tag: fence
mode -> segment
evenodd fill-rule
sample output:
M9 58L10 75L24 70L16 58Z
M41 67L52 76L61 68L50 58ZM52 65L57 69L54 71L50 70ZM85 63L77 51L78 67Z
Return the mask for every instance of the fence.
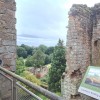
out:
M12 72L7 70L7 69L0 67L0 100L44 100L44 99L43 99L38 96L32 92L28 89L25 87L32 88L30 89L34 91L34 90L41 94L47 98L49 99L45 99L46 100L63 100L63 98L43 88L34 84L27 80Z

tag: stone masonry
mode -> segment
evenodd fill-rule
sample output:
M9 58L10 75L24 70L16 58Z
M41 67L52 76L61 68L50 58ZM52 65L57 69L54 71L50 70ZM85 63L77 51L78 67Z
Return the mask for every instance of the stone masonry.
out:
M97 4L90 8L85 5L78 4L74 4L70 10L69 13L69 22L67 36L67 53L66 57L67 61L67 66L63 79L62 78L63 82L62 84L65 86L62 86L64 90L63 92L64 100L96 100L92 98L82 94L78 93L78 89L80 85L81 81L88 66L91 65L100 66L100 4Z
M15 15L16 5L15 0L0 0L0 60L2 60L2 67L4 67L8 69L8 70L15 71L16 59L15 61L16 57L16 31L15 26L16 22ZM9 82L9 80L5 78L0 74L0 100L12 100L11 97L11 89L12 85L10 80Z

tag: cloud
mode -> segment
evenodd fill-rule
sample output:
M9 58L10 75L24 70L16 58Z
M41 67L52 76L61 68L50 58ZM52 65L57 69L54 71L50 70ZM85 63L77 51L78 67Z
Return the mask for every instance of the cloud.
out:
M31 46L39 46L41 44L45 44L47 46L55 46L57 44L58 40L52 40L52 41L48 39L45 39L45 40L41 38L33 38L21 37L17 36L18 40L17 38L17 44L19 45L24 44ZM21 41L21 44L20 43Z
M28 41L31 41L32 38L36 40L37 39L42 42L40 42L41 43L47 44L47 39L50 45L50 41L56 41L60 38L65 39L66 35L66 31L65 33L66 28L64 27L66 27L66 23L67 23L65 20L66 16L65 18L66 13L65 15L64 11L63 4L65 1L66 0L62 0L62 2L59 0L54 0L56 1L51 0L47 0L41 1L39 0L35 1L37 0L30 1L32 0L16 0L17 4L17 10L16 14L17 20L17 26L16 24L17 29L17 33L18 37L17 36L18 44L21 44L23 40L26 44L25 39L28 38ZM51 45L57 44L52 42L51 42L52 43ZM38 44L39 46L39 42L38 41ZM19 39L20 37L21 39L21 40Z
M99 2L99 0L73 0L75 1L71 0L16 0L17 6L17 10L16 14L17 22L16 29L17 27L17 38L18 44L22 44L23 43L31 45L41 45L39 44L43 43L47 45L52 45L56 44L59 38L63 39L66 43L66 37L67 31L66 27L68 23L68 12L72 4L87 4L89 6L93 6L94 4ZM32 40L34 40L34 44L33 42Z

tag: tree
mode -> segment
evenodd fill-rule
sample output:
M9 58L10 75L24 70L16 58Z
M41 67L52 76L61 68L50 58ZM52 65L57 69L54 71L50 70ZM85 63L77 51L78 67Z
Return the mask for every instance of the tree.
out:
M27 50L26 52L25 48L18 46L17 47L17 53L18 57L21 57L26 58L27 56Z
M20 58L17 58L16 63L17 66L24 66L24 60L21 56Z
M37 48L40 49L44 54L46 52L47 48L45 45L41 45Z
M16 74L21 75L22 75L25 70L24 61L25 60L21 57L19 58L17 58L16 63Z
M52 63L51 62L51 59L49 55L46 55L45 58L45 65L48 64Z
M33 58L34 61L33 66L36 67L40 67L44 65L45 61L45 54L39 49L34 53Z
M32 52L32 54L33 56L38 49L38 47L35 47Z
M16 74L20 75L21 76L25 70L25 66L16 66Z
M34 47L31 47L27 45L22 44L21 47L23 47L27 52L27 56L32 55Z
M46 51L44 52L49 55L53 53L54 49L54 47L48 47Z
M49 81L48 82L49 86L49 90L54 91L52 92L56 92L61 91L61 78L62 74L65 70L66 65L65 52L65 47L63 45L63 41L59 39L57 46L56 45L53 53L53 57L51 63L51 67L49 71Z
M30 67L34 66L33 65L33 57L32 56L28 56L25 62L25 66Z
M45 54L45 65L48 64L50 64L52 59L53 53L49 55Z

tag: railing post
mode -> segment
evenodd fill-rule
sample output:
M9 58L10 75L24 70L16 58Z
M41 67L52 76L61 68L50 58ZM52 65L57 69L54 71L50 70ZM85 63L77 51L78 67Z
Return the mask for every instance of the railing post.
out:
M16 80L17 79L13 78L13 100L17 100L17 93L16 84Z

